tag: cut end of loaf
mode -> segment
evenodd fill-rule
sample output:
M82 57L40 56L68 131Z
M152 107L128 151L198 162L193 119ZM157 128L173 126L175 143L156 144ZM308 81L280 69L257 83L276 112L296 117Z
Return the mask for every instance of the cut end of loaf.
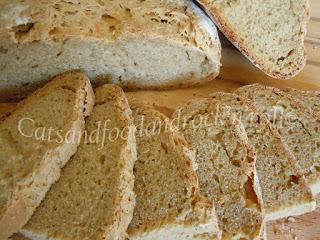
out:
M114 43L107 43L103 41L94 39L72 39L65 43L63 52L61 52L61 43L57 42L39 42L22 45L15 49L10 50L6 55L0 55L0 61L6 64L6 68L1 72L0 91L28 90L44 82L54 76L65 72L71 69L82 69L96 85L107 83L116 83L126 88L133 89L143 88L150 89L162 89L199 84L215 78L219 74L220 66L220 50L212 50L213 55L209 56L204 52L194 47L168 41L147 39L139 39ZM17 57L21 58L21 62L14 61ZM31 71L30 66L35 66Z
M210 12L220 29L233 44L256 66L273 78L282 79L289 79L294 77L302 70L306 63L306 54L304 46L304 41L307 29L307 24L309 20L309 5L307 0L287 1L281 1L273 0L269 1L255 0L228 1L224 0L215 1L211 0L198 0Z

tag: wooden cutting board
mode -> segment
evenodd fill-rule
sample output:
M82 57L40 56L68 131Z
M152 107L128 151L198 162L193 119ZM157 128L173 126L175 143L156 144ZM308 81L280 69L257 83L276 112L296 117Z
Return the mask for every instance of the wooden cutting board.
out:
M281 88L287 87L291 87L308 90L320 90L320 0L310 0L311 10L311 20L308 29L308 33L306 41L306 45L308 56L307 66L298 76L291 80L276 80L269 77L256 68L244 57L226 40L222 38L223 46L223 53L221 74L219 78L205 85L193 88L167 91L160 92L156 91L143 91L126 93L129 98L134 98L142 102L152 104L166 115L170 116L174 109L189 100L198 97L203 97L215 92L220 91L231 92L241 86L252 83L260 83ZM319 208L314 212L301 216L268 223L267 226L268 240L320 240L320 196L318 200ZM0 116L14 109L15 104L9 103L0 103Z

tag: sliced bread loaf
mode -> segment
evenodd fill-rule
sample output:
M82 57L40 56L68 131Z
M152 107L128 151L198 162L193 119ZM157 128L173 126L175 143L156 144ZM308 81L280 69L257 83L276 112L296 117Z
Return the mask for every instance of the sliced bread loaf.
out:
M123 91L119 87L112 85L105 85L95 91L96 101L92 114L86 121L86 131L77 152L63 169L59 181L54 184L28 223L20 232L30 239L89 240L99 239L118 240L125 238L127 228L132 218L135 201L133 190L134 184L133 167L136 157L136 148L133 123L129 107Z
M291 78L300 72L306 63L306 55L304 47L304 41L307 29L307 24L309 20L309 7L308 0L295 0L293 1L285 0L197 0L210 13L220 29L231 42L246 56L250 59L252 63L261 69L267 74L275 78L286 79Z
M7 90L16 90L18 94L25 87L41 83L52 76L71 69L83 69L94 82L113 82L129 88L165 88L184 85L190 85L206 81L219 75L221 48L216 29L214 25L202 11L189 0L161 0L157 1L151 0L142 1L138 0L117 0L113 1L101 0L40 1L35 0L19 1L3 0L0 4L0 83L1 98Z
M135 124L138 127L136 133L138 158L134 169L135 175L135 192L137 196L137 202L133 219L129 227L128 232L130 239L135 240L142 240L210 239L220 239L220 232L218 228L217 219L212 201L209 200L199 194L198 182L195 170L194 154L189 149L184 139L174 130L170 128L169 121L166 117L150 107L134 103L132 105Z
M43 88L38 90L32 95L17 106L13 113L0 121L0 239L3 240L8 238L12 234L21 228L29 219L51 186L60 177L60 170L75 152L79 143L78 139L81 135L84 128L84 117L90 113L93 103L93 92L88 78L83 74L79 72L73 72L55 78Z
M250 102L235 94L225 93L216 93L211 96L216 100L231 107L232 112L237 114L238 119L240 119L246 131L250 143L254 148L257 156L256 165L257 173L262 195L262 206L266 221L302 214L306 212L314 210L316 205L314 201L310 190L308 187L299 167L297 165L294 157L283 141L277 130L273 128L265 115L260 113Z
M235 92L242 96L252 100L256 108L267 115L273 126L277 129L294 156L298 164L302 170L313 193L316 194L320 192L320 119L315 118L309 110L297 102L293 97L278 89L255 84L255 85L246 86L239 89Z
M314 113L317 118L320 118L320 92L316 91L304 91L291 88L288 88L284 90L291 95L297 100L311 111Z
M173 116L179 123L178 127L183 132L188 143L190 143L196 154L196 161L199 167L197 171L199 178L200 188L200 192L210 199L214 200L219 221L219 226L223 232L223 239L259 239L262 229L263 219L259 201L260 191L257 177L255 169L255 157L252 148L248 145L248 141L244 130L240 122L230 113L230 109L211 99L199 99L191 102L176 111Z

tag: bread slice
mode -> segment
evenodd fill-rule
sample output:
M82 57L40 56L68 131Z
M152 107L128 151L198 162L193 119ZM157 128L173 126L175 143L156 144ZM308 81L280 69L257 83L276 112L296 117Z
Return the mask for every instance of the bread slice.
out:
M133 166L136 159L136 146L134 134L134 127L129 106L122 89L113 85L105 85L95 91L96 101L92 114L86 121L86 131L77 152L63 169L59 181L54 184L26 226L19 232L31 239L70 240L101 239L116 240L125 238L127 228L132 218L135 201L133 190L134 185Z
M221 232L218 228L217 219L212 201L209 200L199 194L198 182L195 170L194 154L189 149L185 141L174 129L170 127L170 122L166 117L151 107L138 104L134 102L131 105L133 112L134 120L137 127L136 135L137 143L138 159L134 169L136 179L135 182L135 192L137 195L137 204L134 212L134 216L128 230L128 233L131 240L145 240L208 239L220 239Z
M84 128L84 117L90 113L93 103L93 92L88 78L80 72L72 72L55 78L43 88L37 91L24 101L19 104L11 115L1 120L0 121L0 240L6 239L26 224L36 208L44 197L49 188L60 177L60 170L75 152L79 143L77 140L80 136L81 132Z
M296 89L290 88L288 88L284 91L291 95L298 101L310 110L318 118L320 118L320 92L316 91L304 91Z
M273 128L264 114L262 114L248 101L235 94L227 93L214 93L212 98L231 107L231 111L236 114L241 121L246 131L249 142L255 149L257 159L256 166L259 184L261 188L262 198L262 206L266 221L302 214L314 210L316 206L310 190L308 187L299 167L297 165L294 157L283 141L277 130Z
M248 143L246 134L240 122L230 112L229 108L211 99L197 99L189 103L175 112L173 116L174 122L179 122L178 127L185 137L196 153L196 161L199 167L197 171L199 178L200 192L210 199L214 200L219 221L219 226L223 232L223 239L259 239L262 231L263 219L259 199L260 193L255 167L255 156L252 148Z
M272 77L282 79L288 79L294 77L302 70L306 63L306 55L304 45L304 41L307 29L307 24L310 17L308 0L283 1L275 0L239 0L235 1L225 0L196 0L209 12L220 29L225 35L253 64Z
M266 114L273 125L279 132L293 154L298 164L302 170L313 193L316 194L320 192L320 119L315 118L309 110L298 103L293 97L278 89L255 84L253 85L243 87L236 91L240 95L252 100L257 109Z
M192 85L210 80L218 75L220 67L221 47L215 26L206 15L190 1L186 0L171 1L137 0L116 0L112 1L104 0L81 0L77 2L62 1L58 2L30 0L25 2L15 2L3 0L0 6L0 96L4 97L7 90L13 94L22 92L26 89L43 82L52 76L71 69L83 69L96 84L109 82L116 83L128 88L166 88Z

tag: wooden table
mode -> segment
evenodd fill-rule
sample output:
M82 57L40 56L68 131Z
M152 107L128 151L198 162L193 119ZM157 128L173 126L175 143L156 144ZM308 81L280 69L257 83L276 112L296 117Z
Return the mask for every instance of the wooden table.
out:
M230 92L243 85L253 83L260 83L283 88L288 86L300 89L313 90L320 90L320 0L310 0L311 8L311 20L308 29L309 29L306 41L306 45L308 56L308 62L306 67L298 76L291 80L276 80L269 77L256 68L244 57L226 40L222 38L223 46L223 54L221 74L219 78L205 85L193 88L167 91L162 92L152 91L144 91L127 93L128 97L137 99L143 102L151 103L158 109L167 115L170 116L174 109L184 103L193 98L206 96L213 92L222 91ZM317 211L301 216L268 223L267 227L268 235L268 240L320 240L320 196L319 198L319 207ZM12 109L14 104L5 104L0 104L0 115Z

